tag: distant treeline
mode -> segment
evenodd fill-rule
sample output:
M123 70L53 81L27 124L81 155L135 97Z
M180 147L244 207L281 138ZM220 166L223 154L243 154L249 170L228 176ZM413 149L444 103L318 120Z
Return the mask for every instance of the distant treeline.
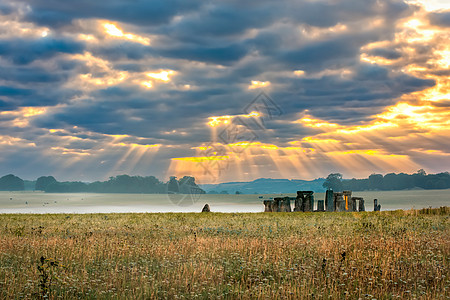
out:
M72 182L59 182L52 176L44 176L40 177L35 181L25 181L14 175L10 174L0 178L0 191L9 191L38 190L50 193L66 193L81 192L106 193L206 193L195 182L195 178L190 176L185 176L180 179L172 176L168 182L163 182L153 176L144 177L140 176L118 175L120 176L111 177L106 181L99 181L88 183L78 181ZM343 179L341 173L333 173L328 176L323 184L323 188L330 188L335 191L350 190L354 191L381 190L385 191L394 190L417 189L446 189L450 188L450 173L446 172L435 174L426 174L424 170L420 170L413 174L398 173L400 174L390 173L385 175L379 174L373 174L365 179ZM272 188L274 191L285 184L283 180L272 180L274 187ZM296 181L293 181L292 192L296 190L303 189ZM265 193L264 188L260 186L256 189L251 191L255 193ZM229 183L233 188L237 188L236 183ZM266 187L268 179L258 179L264 181ZM245 187L242 187L244 192L249 192ZM224 187L228 184L220 184Z
M163 182L153 176L144 177L140 176L118 175L120 176L111 177L106 181L98 181L90 183L80 182L59 182L52 176L43 176L38 178L35 183L34 190L44 191L50 193L74 193L81 192L104 193L167 193L168 191L174 193L190 193L193 188L197 194L205 192L199 188L195 182L195 178L190 176L185 176L179 180L175 177L171 177L168 182ZM0 190L5 191L18 191L25 190L25 181L14 175L10 174L0 178Z
M355 191L378 190L388 191L391 190L419 189L446 189L450 188L450 173L446 172L435 174L428 174L422 169L413 174L398 173L400 174L390 173L385 175L379 174L373 174L365 179L342 179L342 174L338 173L333 173L328 176L323 184L324 188L329 188L335 191L350 190Z

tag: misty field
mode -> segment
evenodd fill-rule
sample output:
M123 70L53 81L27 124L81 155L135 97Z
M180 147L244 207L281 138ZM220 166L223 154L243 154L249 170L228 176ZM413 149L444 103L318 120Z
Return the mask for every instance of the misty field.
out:
M251 213L228 214L217 213L161 214L108 214L0 215L0 299L36 298L65 299L118 299L218 299L251 298L272 299L276 298L309 299L450 299L450 208L422 210L354 213Z

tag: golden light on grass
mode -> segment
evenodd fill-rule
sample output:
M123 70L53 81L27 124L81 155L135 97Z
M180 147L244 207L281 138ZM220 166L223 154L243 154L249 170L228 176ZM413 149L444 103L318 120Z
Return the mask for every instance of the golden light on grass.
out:
M450 212L448 208L422 210L354 213L282 213L196 214L192 213L164 214L104 214L0 215L0 280L7 283L0 290L2 298L32 298L40 293L40 279L37 267L42 256L53 259L61 265L51 270L57 279L50 284L49 299L89 298L178 299L264 299L296 299L311 298L340 299L349 297L379 299L440 299L447 295L450 275L448 239L450 228L447 220Z

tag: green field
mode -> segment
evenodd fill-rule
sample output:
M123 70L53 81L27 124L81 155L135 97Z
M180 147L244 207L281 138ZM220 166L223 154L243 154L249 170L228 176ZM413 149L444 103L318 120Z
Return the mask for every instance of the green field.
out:
M210 213L122 214L62 214L32 215L0 214L0 299L40 298L65 299L247 299L450 299L450 208L398 211L354 213L240 213L236 214Z

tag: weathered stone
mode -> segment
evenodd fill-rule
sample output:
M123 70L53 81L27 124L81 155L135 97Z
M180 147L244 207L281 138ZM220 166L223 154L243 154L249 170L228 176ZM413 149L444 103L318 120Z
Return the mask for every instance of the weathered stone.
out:
M202 210L202 212L210 212L210 208L209 204L205 204Z
M309 212L313 211L314 201L313 191L303 191L304 197L304 202L303 200L304 206L303 204L304 210L305 212Z
M273 207L273 212L280 212L281 210L281 203L283 199L284 198L278 197L276 198L274 198Z
M346 211L346 203L344 199L343 194L342 192L335 192L334 195L335 211L339 212Z
M303 203L303 195L302 191L297 191L297 196L295 200L294 211L295 212L303 211L302 205Z
M284 197L284 199L282 201L282 207L281 211L284 212L289 212L293 211L291 209L291 201L290 197Z
M297 191L297 196L295 200L295 204L294 211L304 211L302 212L309 211L313 211L314 200L313 191Z
M349 211L354 212L358 211L357 210L357 200L360 198L356 197L351 197L350 201L349 210Z
M378 204L378 199L374 199L374 211L381 211L381 204Z
M324 204L324 200L318 200L317 203L317 211L321 212L325 211Z
M283 212L284 210L284 198L280 197L276 197L278 198L274 198L274 200L277 204L278 206L278 210L276 211L280 212Z
M343 191L343 198L345 202L345 211L352 211L350 210L351 208L351 203L350 205L351 199L352 191L345 190L347 191Z
M325 202L326 210L327 212L331 212L335 211L334 204L333 192L332 190L328 190L326 191Z
M364 204L364 199L361 197L352 197L352 207L353 211L365 211ZM353 202L354 200L354 204Z
M359 201L359 205L358 209L360 212L365 211L365 205L363 197L362 199L361 197Z
M273 202L275 201L271 200L264 200L263 203L265 207L265 212L272 212L273 210Z

